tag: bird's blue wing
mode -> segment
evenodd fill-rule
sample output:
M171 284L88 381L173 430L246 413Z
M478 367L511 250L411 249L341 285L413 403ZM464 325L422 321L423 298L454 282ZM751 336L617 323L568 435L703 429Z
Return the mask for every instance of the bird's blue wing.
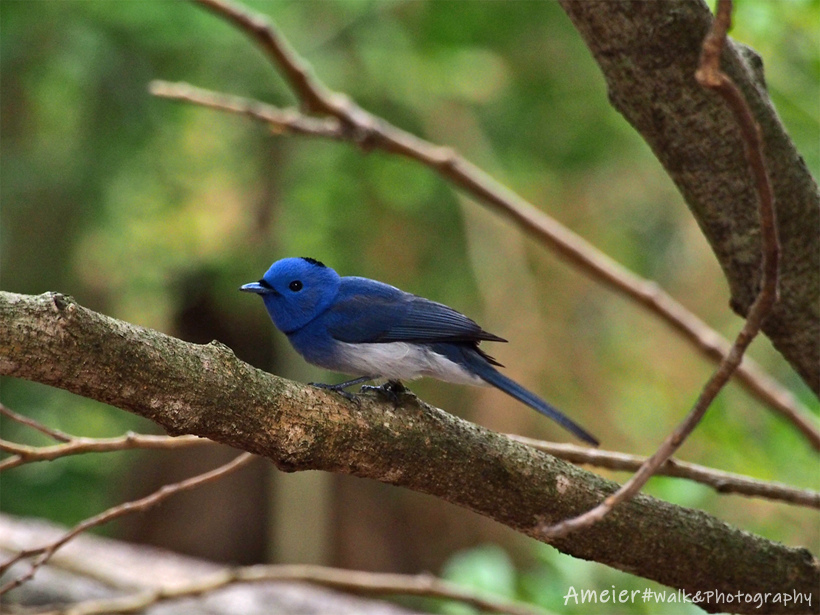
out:
M329 333L337 340L350 343L382 343L402 341L420 343L451 342L507 341L485 331L475 322L452 308L402 291L392 286L361 278L343 278L343 283L336 301L322 316Z
M386 333L383 341L406 341L429 342L440 341L463 342L470 342L483 340L504 342L504 339L483 330L477 323L448 306L415 296L411 296L406 305L407 309L403 319Z

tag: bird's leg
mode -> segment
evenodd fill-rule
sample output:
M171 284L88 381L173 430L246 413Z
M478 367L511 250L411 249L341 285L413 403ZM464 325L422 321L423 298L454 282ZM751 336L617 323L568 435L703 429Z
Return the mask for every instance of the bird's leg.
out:
M336 391L340 391L356 384L359 384L365 382L371 381L375 378L371 376L362 376L351 380L335 384L331 384L312 382L308 385L319 388Z
M338 393L350 401L357 401L356 396L344 390L348 387L375 379L370 376L361 376L361 377L340 383L334 384L330 384L314 382L309 383L310 386L332 391Z
M388 380L387 382L379 386L367 385L363 385L360 390L362 392L372 391L385 397L392 402L395 406L399 406L399 396L410 391L398 380Z

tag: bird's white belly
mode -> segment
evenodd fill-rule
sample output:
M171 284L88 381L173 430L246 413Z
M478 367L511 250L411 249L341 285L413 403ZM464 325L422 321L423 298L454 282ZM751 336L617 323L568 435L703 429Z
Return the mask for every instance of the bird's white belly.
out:
M424 377L430 377L459 384L486 385L486 382L454 362L424 346L402 342L354 344L339 342L336 347L336 363L344 368L339 370L352 374L373 376L397 380L412 380Z

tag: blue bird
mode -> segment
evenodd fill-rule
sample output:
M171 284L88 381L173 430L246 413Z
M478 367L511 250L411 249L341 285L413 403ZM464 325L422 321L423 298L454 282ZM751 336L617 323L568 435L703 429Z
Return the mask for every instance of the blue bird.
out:
M426 376L453 383L494 386L551 419L583 440L597 446L599 441L558 410L494 368L501 364L478 348L481 341L507 342L502 338L487 332L472 320L453 309L380 282L360 277L341 277L332 269L312 258L285 258L274 263L259 281L243 285L239 290L260 295L275 326L287 336L294 349L308 362L326 369L358 376L353 380L335 385L318 385L341 392L345 387L383 377L391 381L412 380Z

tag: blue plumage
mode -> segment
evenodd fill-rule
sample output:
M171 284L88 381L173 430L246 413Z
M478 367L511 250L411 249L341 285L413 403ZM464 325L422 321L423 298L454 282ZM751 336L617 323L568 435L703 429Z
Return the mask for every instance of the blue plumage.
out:
M597 445L596 439L555 408L495 369L500 364L478 347L481 341L507 341L484 330L472 320L449 307L400 290L390 285L360 277L341 277L333 270L315 259L303 258L286 258L274 263L259 281L242 286L240 290L260 294L276 327L287 335L294 348L310 363L335 371L356 375L358 382L383 377L393 380L410 380L425 376L456 383L494 386L555 421L586 442Z

